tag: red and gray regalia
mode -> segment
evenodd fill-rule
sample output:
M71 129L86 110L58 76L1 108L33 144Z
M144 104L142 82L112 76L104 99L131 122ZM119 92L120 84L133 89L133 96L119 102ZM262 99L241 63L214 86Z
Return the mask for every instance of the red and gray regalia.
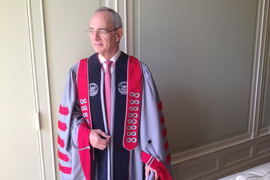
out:
M98 58L98 54L95 54L88 58L82 60L71 68L69 72L62 100L59 111L60 115L58 123L59 132L58 137L58 147L59 167L61 180L141 180L145 179L145 164L156 170L161 180L168 180L172 179L171 161L168 145L167 133L164 121L164 116L162 112L162 105L154 82L151 74L148 68L145 64L133 57L122 52L112 68L111 83L111 129L108 131L104 98L104 70ZM89 134L92 129L100 129L111 136L109 144L105 150L99 150L91 147L89 143ZM154 174L152 171L148 179L152 179Z

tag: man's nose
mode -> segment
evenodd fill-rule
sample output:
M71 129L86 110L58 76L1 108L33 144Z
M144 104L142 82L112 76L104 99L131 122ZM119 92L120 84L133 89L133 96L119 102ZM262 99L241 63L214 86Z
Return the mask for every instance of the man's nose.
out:
M98 40L96 39L100 39L100 35L96 32L94 32L92 36L94 38L92 39Z

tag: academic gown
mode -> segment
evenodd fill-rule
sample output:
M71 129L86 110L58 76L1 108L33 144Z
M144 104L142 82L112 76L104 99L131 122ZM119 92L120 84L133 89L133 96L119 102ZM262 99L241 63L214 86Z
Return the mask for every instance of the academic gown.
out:
M90 114L100 107L97 114L100 113L101 120L93 119L97 116L92 115L90 123L84 108L81 104L87 103L78 98L78 71L82 63L75 64L69 71L62 100L59 111L60 115L58 123L59 132L58 137L58 147L59 167L61 180L99 180L103 179L112 180L120 180L124 179L131 180L141 180L145 179L145 164L156 170L161 180L168 180L172 179L171 159L164 118L162 110L162 105L151 72L145 64L133 57L138 63L140 69L142 84L137 86L141 86L141 94L136 94L140 98L140 114L138 118L139 121L133 129L137 128L137 133L134 139L129 139L120 133L121 139L118 132L126 133L128 127L132 129L133 126L120 125L120 130L116 121L118 112L115 112L118 106L116 96L117 93L121 93L124 98L126 92L121 92L121 85L116 83L117 66L120 66L120 59L125 59L122 61L130 62L130 57L122 52L112 69L111 79L112 83L111 88L112 103L111 110L111 127L110 132L108 129L105 106L104 89L104 71L102 67L98 68L91 68L89 64L87 69L86 74L98 69L100 83L98 87L93 86L89 84L89 97L96 97L100 103L94 104L94 100L89 100L92 104ZM103 151L97 150L89 145L89 135L94 121L102 123L103 131L111 136L108 147ZM94 61L98 61L98 54L94 54L84 62ZM136 141L136 145L130 148L124 147L129 145L128 141ZM153 179L154 174L152 171L148 179ZM129 132L129 135L134 132Z

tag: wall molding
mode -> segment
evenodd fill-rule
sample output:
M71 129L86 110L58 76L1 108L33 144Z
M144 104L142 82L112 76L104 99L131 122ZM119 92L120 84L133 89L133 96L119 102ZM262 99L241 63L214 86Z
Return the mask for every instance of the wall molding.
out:
M188 180L203 179L207 180L216 179L247 169L264 163L269 162L270 154L270 134L265 136L259 137L249 141L242 143L226 148L210 153L192 158L182 162L173 165L173 170L175 179L183 179Z
M269 55L270 57L269 51L270 33L269 34L270 26L270 12L269 14L270 6L270 1L267 1L266 9L267 13L265 13L264 31L265 36L264 37L264 41L265 46L263 54L264 56L262 57L264 64L263 75L264 81L262 85L261 102L261 107L259 117L260 121L259 128L259 133L260 135L270 133L270 122L268 123L268 127L260 127L262 126L262 122L264 117L264 113L266 108L265 106L266 88L270 88L268 83L267 81L267 77L269 70Z
M29 34L30 38L31 49L32 69L34 78L33 82L35 90L35 97L36 105L37 121L39 121L37 131L39 138L40 154L42 178L43 180L47 179L56 180L56 161L55 157L53 133L51 106L49 84L49 79L47 61L47 53L45 35L45 27L43 7L43 0L26 0L28 11Z
M249 120L250 124L250 128L249 133L251 134L252 138L257 137L259 136L260 126L262 119L263 96L264 90L263 88L265 84L265 72L266 70L265 65L267 60L266 53L265 53L268 48L267 38L269 29L268 30L269 18L269 0L260 0L258 1L257 22L255 39L254 60L253 69L252 86L251 95L250 118Z
M33 36L32 18L33 18L32 15L31 6L29 0L26 0L27 8L28 27L29 37L30 49L31 57L32 73L33 81L32 79L34 90L35 108L36 117L37 129L39 147L40 166L41 172L41 176L43 180L46 180L45 176L44 157L44 152L42 144L42 137L40 124L39 111L39 104L37 82L36 64L35 53Z

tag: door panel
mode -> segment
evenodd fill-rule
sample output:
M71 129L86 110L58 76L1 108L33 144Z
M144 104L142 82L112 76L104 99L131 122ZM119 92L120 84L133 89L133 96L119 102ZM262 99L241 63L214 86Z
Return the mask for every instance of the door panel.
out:
M40 162L39 158L38 139L35 114L35 105L33 83L32 78L31 61L27 15L26 1L11 0L7 1L1 0L0 13L0 98L0 113L1 117L0 124L0 160L0 169L1 179L9 180L18 179L38 180L41 179Z

